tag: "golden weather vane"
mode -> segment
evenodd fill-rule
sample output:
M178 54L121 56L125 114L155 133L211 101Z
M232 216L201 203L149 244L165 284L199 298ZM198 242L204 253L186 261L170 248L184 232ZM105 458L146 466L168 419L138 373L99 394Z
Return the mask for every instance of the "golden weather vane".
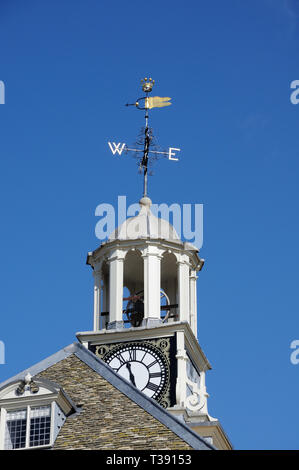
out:
M156 96L152 97L148 97L148 92L149 94L152 90L155 81L150 78L148 79L146 78L141 80L142 89L146 93L146 97L139 98L134 104L128 104L125 106L130 106L134 105L139 109L151 109L157 107L163 107L171 105L172 104L168 101L172 99L169 97L162 97ZM140 107L140 101L141 101L144 100L144 107Z
M143 196L147 196L147 187L148 169L149 159L152 157L167 156L169 160L179 161L177 157L174 156L181 150L178 148L169 147L168 151L150 150L151 146L153 146L153 136L152 129L148 126L149 114L149 109L171 106L170 97L161 97L157 96L149 97L148 94L152 91L155 81L150 78L144 78L141 82L142 89L146 95L136 100L135 103L126 104L126 106L134 106L140 110L145 110L145 120L144 135L141 142L137 142L143 145L143 149L139 148L130 148L124 143L107 142L114 156L115 154L121 155L123 151L137 152L138 153L142 152L142 156L139 160L139 165L140 169L143 169L144 181Z

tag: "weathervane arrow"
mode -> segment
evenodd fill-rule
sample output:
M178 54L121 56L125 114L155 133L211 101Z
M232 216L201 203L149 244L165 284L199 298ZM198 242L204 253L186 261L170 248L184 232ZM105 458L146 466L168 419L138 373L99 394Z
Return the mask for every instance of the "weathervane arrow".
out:
M167 156L169 160L179 161L175 154L181 150L178 148L171 147L166 151L151 150L150 148L153 143L153 135L151 130L148 125L149 113L148 114L149 109L169 106L173 103L170 102L171 98L169 97L161 97L157 96L149 97L148 95L152 90L155 81L150 78L149 79L145 78L144 80L141 80L142 90L146 93L145 97L138 98L136 102L131 104L126 104L126 106L134 106L138 109L145 110L145 121L144 136L142 140L143 149L134 148L130 148L124 143L107 142L113 155L121 155L123 151L127 152L127 151L139 153L142 152L142 156L139 163L140 168L143 169L144 177L144 188L143 195L147 197L147 180L149 159L152 157Z

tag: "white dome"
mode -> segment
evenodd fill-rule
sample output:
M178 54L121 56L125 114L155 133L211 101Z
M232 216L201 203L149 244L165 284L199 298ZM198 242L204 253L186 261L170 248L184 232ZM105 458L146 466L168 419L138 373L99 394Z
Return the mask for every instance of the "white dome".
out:
M116 240L124 240L144 238L158 239L162 239L174 241L181 241L175 229L170 223L163 219L157 217L152 214L150 207L152 203L151 199L147 197L143 197L139 202L141 208L139 213L137 216L129 218L124 222L109 236L108 241Z

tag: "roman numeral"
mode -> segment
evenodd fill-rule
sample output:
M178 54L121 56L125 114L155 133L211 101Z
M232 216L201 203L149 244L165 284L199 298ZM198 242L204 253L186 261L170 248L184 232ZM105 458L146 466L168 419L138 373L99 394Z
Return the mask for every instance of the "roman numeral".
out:
M159 389L159 386L156 384L149 382L146 387L146 388L155 392Z
M149 368L150 368L159 362L156 360L154 360L154 361L146 366Z
M142 363L144 359L147 354L147 352L145 352L141 360Z
M127 362L122 355L123 354L120 354L117 356L116 357L119 361L121 365L125 364Z
M136 361L136 351L134 348L133 350L129 350L129 360L132 361Z
M153 373L149 373L149 378L159 378L163 375L162 374L161 372L155 372Z

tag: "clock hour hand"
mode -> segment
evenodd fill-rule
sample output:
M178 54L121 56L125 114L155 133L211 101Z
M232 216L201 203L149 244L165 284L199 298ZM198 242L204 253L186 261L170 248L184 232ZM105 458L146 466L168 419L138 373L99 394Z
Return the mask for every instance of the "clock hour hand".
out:
M136 387L135 379L133 374L131 370L131 365L128 361L126 364L126 366L129 372L129 375L131 383Z

